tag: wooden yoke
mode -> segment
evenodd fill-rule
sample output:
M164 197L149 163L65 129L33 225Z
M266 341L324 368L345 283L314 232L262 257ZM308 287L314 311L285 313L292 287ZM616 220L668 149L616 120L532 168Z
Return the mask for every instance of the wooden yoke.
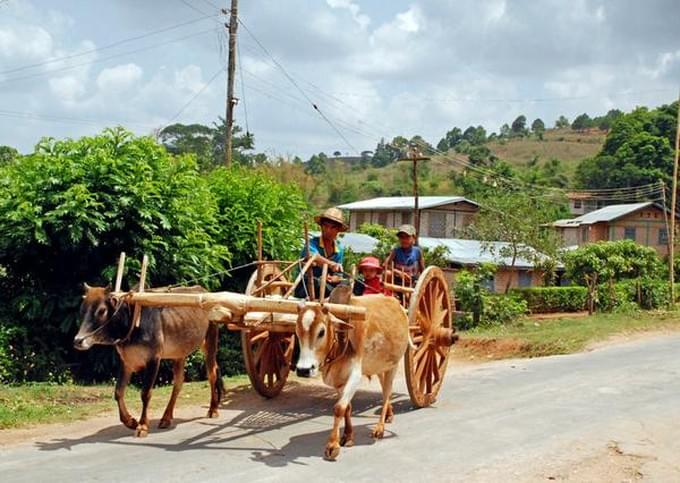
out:
M145 289L145 284L146 274L148 262L148 257L145 253L142 260L141 271L140 276L138 293L144 293ZM141 319L141 315L142 305L138 303L134 306L133 319L133 323L134 327L139 327Z

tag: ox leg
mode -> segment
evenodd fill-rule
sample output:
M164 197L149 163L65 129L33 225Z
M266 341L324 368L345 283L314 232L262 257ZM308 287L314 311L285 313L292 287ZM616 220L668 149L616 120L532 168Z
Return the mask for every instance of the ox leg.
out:
M121 359L120 364L121 364L118 379L117 379L114 393L117 404L118 405L120 421L127 427L131 429L136 429L139 423L132 417L127 408L125 402L125 396L126 388L130 380L132 372Z
M203 346L207 375L210 384L211 394L210 406L207 415L208 418L214 418L218 416L218 408L221 400L224 387L219 373L219 369L217 363L217 355L218 347L219 329L216 324L212 323L209 326Z
M347 407L345 413L345 424L344 428L343 435L340 441L340 445L344 447L350 447L354 446L354 435L353 426L351 420L351 416L352 406L351 401Z
M172 420L174 417L174 409L177 398L181 390L184 381L185 373L184 369L185 367L185 358L184 358L174 360L173 365L173 390L170 399L158 426L161 429L170 427Z
M353 397L358 388L361 381L361 366L360 362L354 362L348 379L341 391L341 397L334 407L334 422L333 427L325 448L324 456L330 460L335 460L339 454L340 450L340 436L339 431L340 423L344 418L346 422L350 417L347 411Z
M160 357L156 357L148 362L145 369L143 385L141 393L142 407L142 411L139 423L136 430L136 436L141 437L146 437L148 434L148 426L149 422L148 415L148 410L152 389L158 373L160 364Z
M378 439L382 439L384 435L384 426L389 412L391 412L391 398L393 381L396 373L396 366L382 374L380 378L383 392L383 404L380 419L372 431L373 438Z

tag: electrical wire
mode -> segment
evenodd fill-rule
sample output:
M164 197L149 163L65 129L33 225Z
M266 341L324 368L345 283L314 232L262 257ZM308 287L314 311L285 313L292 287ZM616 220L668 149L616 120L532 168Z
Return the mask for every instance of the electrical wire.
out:
M47 71L18 77L13 77L0 80L0 84L10 83L22 80L28 80L41 77L48 76L52 74L69 70L93 64L105 62L109 60L154 49L168 44L175 43L212 32L215 32L215 28L209 28L211 29L204 30L187 35L154 44L134 50L124 52L94 60Z
M204 16L185 22L162 28L154 31L128 38L122 39L106 45L77 53L59 57L36 63L25 65L2 71L0 71L0 75L6 75L60 62L80 57L94 53L110 49L118 46L170 31L199 22L213 16L211 15Z
M221 66L211 77L201 88L201 89L194 94L180 109L175 115L171 117L164 127L158 131L164 129L173 123L202 93L206 90L219 75L220 73L224 72L224 68Z

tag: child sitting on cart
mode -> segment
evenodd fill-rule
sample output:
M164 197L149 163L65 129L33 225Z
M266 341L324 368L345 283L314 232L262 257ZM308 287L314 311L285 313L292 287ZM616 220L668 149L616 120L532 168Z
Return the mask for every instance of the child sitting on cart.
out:
M394 275L395 284L402 284L402 277L406 285L413 286L419 275L424 271L425 267L423 253L420 247L415 245L416 237L416 233L415 228L411 225L406 224L399 227L397 234L399 241L399 246L392 249L384 264L385 268L389 270L393 263L396 273Z
M385 289L381 280L380 275L383 270L378 259L376 257L368 256L362 259L358 265L358 269L362 276L356 280L354 285L353 294L359 296L373 294L378 294L391 295L391 292Z

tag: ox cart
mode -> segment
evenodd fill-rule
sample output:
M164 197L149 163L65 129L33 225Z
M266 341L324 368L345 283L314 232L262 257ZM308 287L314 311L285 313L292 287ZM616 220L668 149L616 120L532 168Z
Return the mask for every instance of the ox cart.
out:
M314 256L294 261L263 261L260 241L258 249L258 258L244 294L232 292L181 293L170 289L145 289L147 259L143 260L138 290L126 292L120 291L126 254L121 254L114 292L118 296L135 305L133 320L138 325L142 307L172 307L183 306L198 307L208 311L210 320L224 324L230 330L240 331L245 368L253 386L258 393L267 398L274 398L282 391L290 372L295 344L295 332L297 317L301 301L291 297L299 283L308 283L313 287L312 268L316 260ZM385 281L385 287L398 294L408 318L410 343L404 357L405 375L410 398L415 407L426 407L434 402L443 382L451 345L458 339L452 324L453 308L447 282L440 268L431 266L426 268L413 287L394 283L394 279ZM348 304L307 301L303 303L308 307L324 306L333 315L350 325L354 321L366 318L366 309ZM320 286L319 300L326 300L325 274L328 266L324 265ZM297 266L300 271L293 280L291 275Z

